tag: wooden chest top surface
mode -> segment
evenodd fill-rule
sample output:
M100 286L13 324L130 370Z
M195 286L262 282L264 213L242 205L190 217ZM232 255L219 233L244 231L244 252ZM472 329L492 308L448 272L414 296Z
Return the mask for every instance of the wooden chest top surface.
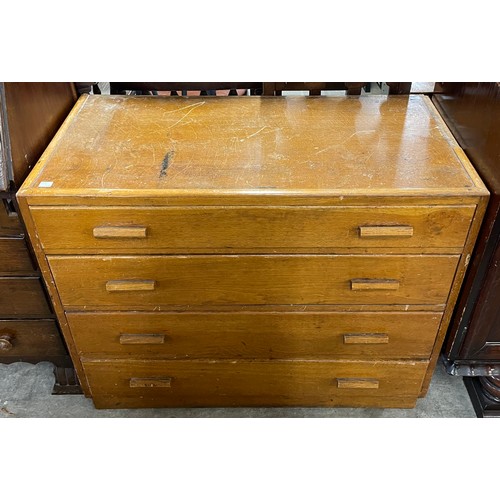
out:
M233 97L176 98L89 95L81 98L24 186L25 194L48 197L75 195L98 196L135 194L156 197L233 194L267 196L290 194L321 196L335 193L339 195L485 195L484 186L441 121L427 97L422 96L324 97Z

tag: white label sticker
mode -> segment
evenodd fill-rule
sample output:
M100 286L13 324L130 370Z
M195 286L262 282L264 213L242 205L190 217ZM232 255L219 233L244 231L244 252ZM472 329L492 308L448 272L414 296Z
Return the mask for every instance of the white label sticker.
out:
M38 187L43 188L48 188L52 187L53 183L54 182L47 181L43 181L41 182L40 182Z

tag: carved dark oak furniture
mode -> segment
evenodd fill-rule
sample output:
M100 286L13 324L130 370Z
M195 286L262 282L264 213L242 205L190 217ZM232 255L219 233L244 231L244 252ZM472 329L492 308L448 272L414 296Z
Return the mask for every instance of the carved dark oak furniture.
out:
M73 85L69 83L31 83L0 83L0 363L9 363L19 361L31 362L50 361L56 365L56 390L69 391L80 391L79 386L73 372L72 363L60 333L59 328L32 252L25 228L18 215L15 193L34 166L78 98Z
M500 416L500 87L498 83L456 83L443 85L443 94L433 96L433 101L490 191L490 199L483 223L451 324L444 353L450 373L463 376L477 415L481 417Z

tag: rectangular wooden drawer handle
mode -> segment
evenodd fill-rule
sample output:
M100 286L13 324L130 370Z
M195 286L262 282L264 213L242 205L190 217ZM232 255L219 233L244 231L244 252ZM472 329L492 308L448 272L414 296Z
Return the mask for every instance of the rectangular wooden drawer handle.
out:
M106 289L108 292L131 291L154 291L156 282L153 280L112 280L106 282Z
M395 226L377 226L359 226L359 234L360 238L367 238L390 237L409 237L413 236L413 227L405 225Z
M369 334L368 333L364 334L343 334L344 344L387 344L389 341L389 336L386 334L373 333Z
M337 378L337 387L340 389L379 389L379 382L377 379L365 378Z
M161 334L120 334L119 342L123 345L149 344L165 344L165 335Z
M139 226L101 226L93 228L93 236L96 238L139 238L139 239L147 237L147 228Z
M372 290L398 290L400 285L399 280L385 279L351 279L351 290L355 291Z
M159 387L160 388L171 387L172 378L168 377L161 378L130 378L130 388L144 388L148 387L155 388Z

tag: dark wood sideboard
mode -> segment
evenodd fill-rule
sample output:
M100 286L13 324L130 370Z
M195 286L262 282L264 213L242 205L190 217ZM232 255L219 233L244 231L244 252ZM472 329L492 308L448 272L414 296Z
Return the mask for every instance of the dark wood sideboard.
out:
M0 363L49 361L55 364L56 380L55 390L66 393L80 391L69 356L37 266L23 222L19 216L15 195L18 189L49 143L72 108L78 97L73 84L52 82L42 83L33 82L17 83L0 83Z
M478 417L500 416L500 83L454 83L444 85L442 94L433 96L433 101L490 191L490 199L483 223L450 327L444 353L449 374L462 375Z

